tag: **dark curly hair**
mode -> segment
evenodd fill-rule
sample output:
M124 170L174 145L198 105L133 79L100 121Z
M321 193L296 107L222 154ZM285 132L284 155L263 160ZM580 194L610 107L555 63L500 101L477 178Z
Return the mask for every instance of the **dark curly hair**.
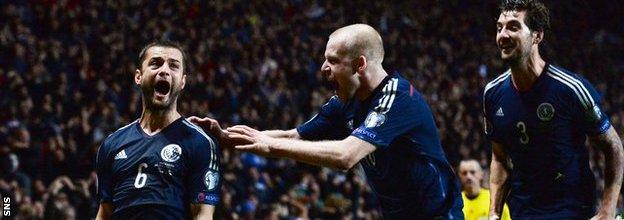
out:
M550 29L550 23L549 10L542 2L535 0L502 0L499 9L500 7L501 12L508 11L526 11L526 16L524 21L527 25L531 31L539 31L544 32Z

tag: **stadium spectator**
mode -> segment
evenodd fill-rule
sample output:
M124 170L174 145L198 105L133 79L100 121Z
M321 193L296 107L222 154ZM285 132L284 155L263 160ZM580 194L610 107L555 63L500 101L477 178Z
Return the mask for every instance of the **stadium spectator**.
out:
M484 171L476 160L471 159L469 160L462 160L459 165L458 172L462 186L462 198L464 202L463 212L467 220L476 220L489 218L490 193L488 189L482 188L481 184L484 177ZM509 211L507 205L505 204L501 218L501 220L510 220Z

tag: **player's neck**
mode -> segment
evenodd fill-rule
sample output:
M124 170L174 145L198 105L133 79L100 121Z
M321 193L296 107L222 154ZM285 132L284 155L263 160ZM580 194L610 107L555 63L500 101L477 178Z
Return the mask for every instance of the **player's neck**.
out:
M157 110L149 109L144 107L142 113L140 120L140 124L141 128L145 133L149 135L153 135L159 132L170 124L182 116L180 114L175 107L169 109Z
M514 66L514 64L510 65L513 85L517 90L522 91L526 91L530 89L534 83L535 83L545 67L545 61L540 57L539 53L534 53L524 62L520 62Z
M357 90L356 95L357 99L362 100L366 100L381 83L388 74L380 65L376 66L370 66L370 72L365 75L365 76L361 78L361 84L359 89Z
M472 199L477 198L481 190L481 187L466 187L464 191L465 194L467 198Z

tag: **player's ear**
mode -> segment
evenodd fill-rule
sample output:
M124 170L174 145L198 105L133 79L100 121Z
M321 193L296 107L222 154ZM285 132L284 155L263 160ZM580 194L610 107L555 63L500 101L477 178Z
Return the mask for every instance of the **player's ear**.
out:
M136 85L140 85L141 83L142 72L138 69L135 70L135 75L134 80L135 78L135 83Z
M354 64L353 62L354 67L353 67L358 74L362 74L367 67L368 62L367 61L366 57L362 55L359 56L359 57L355 59Z
M181 85L180 90L183 90L185 86L187 74L183 74L181 82Z
M541 43L541 42L543 39L544 35L544 31L535 31L532 33L533 37L533 44L537 44Z

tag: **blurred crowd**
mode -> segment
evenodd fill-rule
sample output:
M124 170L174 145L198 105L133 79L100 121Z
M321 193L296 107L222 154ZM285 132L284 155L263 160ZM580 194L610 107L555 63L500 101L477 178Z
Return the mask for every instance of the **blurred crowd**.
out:
M490 149L482 131L481 94L486 83L504 70L494 40L498 1L439 0L435 1L329 1L280 0L252 1L245 0L185 1L40 0L18 1L0 0L0 195L11 195L13 214L22 219L85 219L94 217L98 204L95 198L94 158L100 143L110 133L140 116L140 92L132 79L140 49L154 39L167 39L182 42L190 56L191 75L179 102L179 110L185 115L211 116L225 125L246 124L262 129L290 129L309 119L332 94L323 84L319 71L328 35L337 28L351 23L368 23L382 33L386 54L384 66L388 71L401 73L425 96L434 113L445 152L454 166L462 159L475 158L486 168L490 157ZM285 159L270 159L224 149L222 153L222 204L217 206L218 219L300 219L311 218L334 219L376 219L381 217L374 196L357 168L353 171L345 172L301 164ZM623 4L612 4L607 1L573 1L547 1L552 11L552 29L541 49L546 60L582 74L590 80L604 97L603 105L619 135L623 135L624 115L624 87L620 75L624 69L624 47ZM590 147L592 168L598 179L598 193L602 185L603 156ZM619 213L624 207L620 201Z

